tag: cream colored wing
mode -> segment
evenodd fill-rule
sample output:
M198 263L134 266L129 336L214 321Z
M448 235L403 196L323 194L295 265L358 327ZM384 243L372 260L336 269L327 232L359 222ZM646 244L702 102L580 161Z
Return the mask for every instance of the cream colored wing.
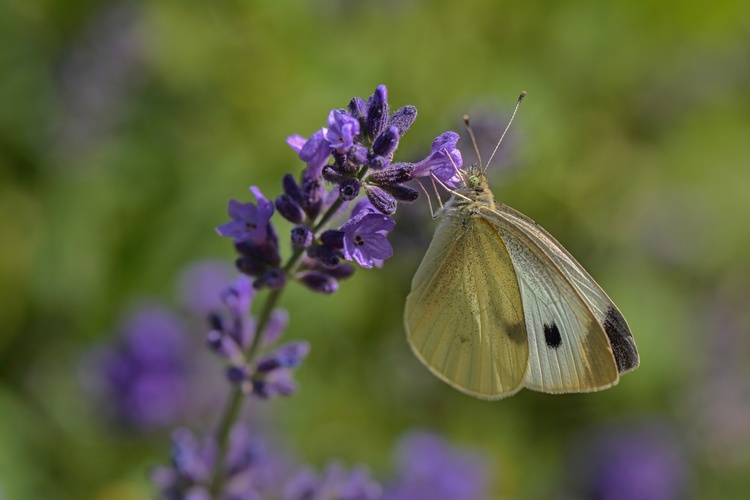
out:
M612 302L588 274L553 237L528 218L504 205L497 205L495 211L483 211L496 227L508 249L519 279L530 346L529 363L525 384L530 389L548 392L585 392L603 389L615 384L619 378L618 372L627 372L638 365L637 351L624 319Z
M473 217L459 212L444 217L412 282L412 290L406 300L405 325L409 342L416 355L436 376L465 393L485 399L498 399L514 394L523 386L528 358L528 345L520 293L512 260L496 230L481 217Z
M568 251L547 232L527 216L505 205L498 204L496 208L498 216L507 223L504 227L515 230L531 244L540 249L559 269L591 310L607 337L613 351L619 372L623 374L633 370L639 366L639 357L636 345L626 321L620 311L602 289Z

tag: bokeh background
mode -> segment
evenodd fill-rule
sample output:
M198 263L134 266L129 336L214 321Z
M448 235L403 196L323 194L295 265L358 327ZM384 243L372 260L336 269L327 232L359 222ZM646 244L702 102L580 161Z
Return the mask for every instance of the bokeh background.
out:
M750 4L742 1L571 2L271 0L206 2L3 1L0 6L0 491L4 498L152 498L146 470L169 459L170 408L135 422L102 395L95 371L138 313L157 315L165 328L179 330L175 362L192 381L185 397L196 410L195 428L214 424L225 396L219 361L201 355L205 326L187 305L203 290L215 290L234 258L230 242L215 235L214 227L225 221L228 198L250 201L250 183L276 197L282 175L304 167L283 141L294 132L307 136L325 124L327 112L386 83L392 108L413 103L420 114L398 150L403 161L424 158L434 137L448 128L463 134L461 115L472 113L485 157L505 124L521 89L529 93L489 175L497 198L529 215L555 235L604 287L629 320L643 363L614 389L597 394L552 396L526 391L492 404L466 397L430 376L409 352L402 326L403 301L434 226L423 201L398 208L394 256L381 270L361 270L333 296L317 295L293 285L282 300L291 317L286 337L309 340L313 352L298 373L299 394L258 407L255 420L303 460L320 468L334 457L345 464L367 464L376 479L393 475L395 443L412 429L426 429L485 457L492 498L604 498L608 491L638 492L639 498L743 498L750 487L750 174ZM202 277L214 285L196 286L196 264L214 262Z

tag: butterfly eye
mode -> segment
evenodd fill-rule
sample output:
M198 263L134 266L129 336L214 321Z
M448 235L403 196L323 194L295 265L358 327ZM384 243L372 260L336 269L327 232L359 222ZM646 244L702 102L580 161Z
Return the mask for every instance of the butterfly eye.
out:
M470 188L475 189L480 185L480 181L478 176L474 175L473 175L469 177L468 182Z

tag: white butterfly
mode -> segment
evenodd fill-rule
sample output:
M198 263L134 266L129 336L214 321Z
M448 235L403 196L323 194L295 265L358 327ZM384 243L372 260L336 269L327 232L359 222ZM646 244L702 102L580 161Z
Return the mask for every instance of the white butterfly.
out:
M406 300L405 325L409 342L416 356L438 377L462 392L484 399L499 399L512 395L524 387L548 393L591 392L611 387L619 381L619 375L635 369L639 363L637 349L625 319L607 295L574 258L547 232L529 218L505 205L496 203L480 167L475 166L462 173L463 183L439 213L442 218L430 246L413 279L411 292Z

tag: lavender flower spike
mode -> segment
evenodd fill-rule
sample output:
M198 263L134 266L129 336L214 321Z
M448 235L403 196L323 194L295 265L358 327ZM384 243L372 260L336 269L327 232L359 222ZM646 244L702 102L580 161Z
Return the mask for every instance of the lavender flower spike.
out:
M220 235L226 237L232 237L236 243L248 241L258 244L265 243L267 236L267 226L274 212L274 204L268 201L257 186L251 186L250 189L256 197L257 205L250 203L242 203L231 199L228 204L228 213L232 220L217 227L216 232Z
M433 143L431 153L427 158L415 164L411 174L414 178L421 177L427 177L433 174L441 181L450 187L454 187L460 182L460 178L456 171L462 167L462 157L460 152L456 147L460 136L454 132L448 131L437 137Z
M361 267L372 268L377 262L391 257L393 253L392 245L386 240L386 234L394 228L395 222L391 217L365 209L361 209L352 216L340 229L344 234L344 258L350 261L356 261Z

